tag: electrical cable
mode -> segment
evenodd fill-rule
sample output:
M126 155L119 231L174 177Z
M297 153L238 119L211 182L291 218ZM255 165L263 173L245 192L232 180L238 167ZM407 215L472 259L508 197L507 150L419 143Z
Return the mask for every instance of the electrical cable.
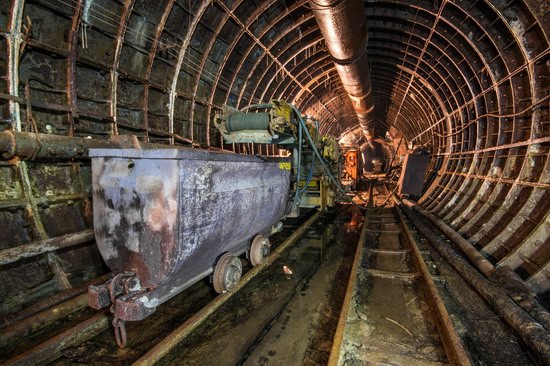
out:
M366 210L367 208L356 203L351 199L347 196L347 194L341 185L334 177L330 171L324 160L317 149L312 138L307 129L300 112L294 105L290 104L292 108L299 117L298 119L303 128L305 128L305 134L307 139L315 154L321 163L325 171L333 183L343 196L345 200L353 204L361 209Z
M307 180L304 186L300 192L300 195L302 195L306 190L308 186L311 181L313 172L315 159L315 155L313 155Z
M153 43L157 41L158 47L166 50L166 53L175 58L178 58L178 51L172 51L171 44L164 43L160 40L156 40L154 37L145 34L141 31L130 27L126 25L124 30L128 33L132 34L136 37L141 37ZM101 11L91 7L90 10L90 18L109 26L117 28L121 24L117 19L104 14L105 8L101 8ZM199 70L199 59L188 53L187 58L190 63L185 65L190 69L199 73L206 80L214 83L216 75L204 68ZM232 89L233 82L231 85L228 80L221 77L218 80L218 84L229 91ZM48 6L52 11L60 12L60 10L56 8L54 4L46 0L42 0L40 3ZM62 0L51 0L72 9L76 9L77 8L75 4L71 4ZM141 48L141 46L133 43L129 40L125 39L126 43L135 47ZM251 100L256 99L249 93L244 93L244 96ZM106 32L108 30L103 29L95 25L96 28ZM92 13L96 13L98 15L93 15ZM112 14L115 13L108 11ZM146 52L145 48L143 51Z
M299 184L301 177L301 164L302 146L302 142L303 126L299 122L298 131L298 146L297 167L297 171L296 178L297 176L296 184L296 188L293 206L293 208L298 205L300 198L301 200L300 193L300 189ZM293 109L300 122L301 120L301 113L297 109L292 106Z
M313 158L316 156L319 161L332 182L340 192L345 200L351 203L361 209L366 210L367 208L356 203L348 197L346 192L339 182L334 177L319 152L309 131L300 111L293 105L289 104L298 120L298 145L297 149L298 151L297 156L296 189L294 197L293 208L295 208L299 201L299 197L303 192L299 189L299 184L301 176L301 164L302 144L303 132L305 131L306 138L314 153ZM274 104L268 103L264 104L251 105L240 110L245 111L252 108L272 109ZM313 159L310 171L310 177L312 176L313 166ZM308 177L308 182L304 187L304 192L307 186L311 178Z
M301 196L304 192L305 192L311 181L314 167L315 159L315 155L312 155L312 159L310 167L310 169L306 183L300 193ZM315 138L317 138L319 133L319 124L317 120L313 119L313 120L315 124Z

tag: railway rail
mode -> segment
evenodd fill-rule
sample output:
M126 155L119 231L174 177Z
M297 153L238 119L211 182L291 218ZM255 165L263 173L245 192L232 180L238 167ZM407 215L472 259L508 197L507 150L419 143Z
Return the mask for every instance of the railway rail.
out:
M299 226L290 226L276 236L274 244L276 248L262 264L250 268L233 291L217 296L204 281L196 284L183 294L175 298L166 307L162 308L148 320L128 323L127 336L129 345L126 349L118 351L116 343L112 342L111 317L109 311L93 311L85 307L87 296L85 292L87 285L103 281L107 276L103 276L68 294L63 293L34 307L5 318L1 324L0 345L0 363L5 365L70 364L78 358L79 349L89 351L88 346L94 350L80 361L96 363L108 363L112 361L133 362L140 364L150 364L156 362L183 338L205 321L210 315L221 307L259 274L271 266L288 248L312 231L312 227L324 214L315 212ZM178 321L182 324L168 332Z
M370 210L367 211L349 282L347 291L332 348L329 365L354 364L354 362L390 362L406 365L429 363L460 365L470 365L469 359L451 322L449 316L411 231L408 227L402 214L380 194L384 204L382 207L373 207L374 195L371 187ZM377 188L380 193L388 193Z
M480 310L485 305L463 282L452 278L459 276L421 238L384 186L372 184L362 197L367 209L362 211L354 205L341 205L331 212L316 212L288 227L271 240L277 246L263 264L250 267L234 291L218 295L203 281L197 283L162 306L151 317L139 322L129 322L127 328L128 347L120 350L114 341L110 312L84 308L85 286L57 296L11 316L0 323L0 363L7 365L29 365L108 364L119 363L139 365L264 365L273 364L296 365L338 365L356 362L389 362L406 365L443 364L459 365L482 364L499 358L526 365L544 364L544 360L531 353L506 326L500 324L490 309ZM488 356L475 347L492 348L477 320L472 320L469 314L484 314L492 324L486 328L502 342L512 342L510 354L497 355L498 349ZM471 310L465 302L456 305L462 295L479 308Z

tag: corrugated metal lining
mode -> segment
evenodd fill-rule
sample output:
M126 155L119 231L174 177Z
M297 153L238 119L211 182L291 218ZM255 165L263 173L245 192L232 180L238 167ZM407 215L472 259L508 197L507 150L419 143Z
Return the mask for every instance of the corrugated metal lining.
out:
M135 134L143 141L222 148L220 137L212 124L212 117L225 103L238 108L277 97L290 101L307 114L315 116L321 121L321 132L337 135L358 125L356 114L340 81L309 5L306 0L207 1L177 0L39 0L28 2L14 0L0 2L0 71L5 78L0 80L0 130L10 128L73 136L107 138L113 134ZM549 69L550 5L543 1L460 0L390 1L364 1L368 32L368 56L375 107L371 116L377 123L392 126L403 133L407 141L432 148L431 183L420 203L465 235L495 263L509 264L541 292L550 289L550 165ZM26 175L27 167L2 167L6 172L6 194L1 195L3 215L14 215L8 203L18 186L8 183ZM269 154L275 150L261 145L240 145L232 148L237 152ZM19 235L19 243L40 239L26 235Z

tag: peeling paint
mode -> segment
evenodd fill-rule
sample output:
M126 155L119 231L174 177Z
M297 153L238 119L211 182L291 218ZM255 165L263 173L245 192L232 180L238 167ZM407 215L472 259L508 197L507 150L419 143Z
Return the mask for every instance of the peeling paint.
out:
M273 225L284 215L289 195L289 170L279 169L280 158L262 158L186 149L141 150L129 149L123 150L93 149L90 153L92 164L95 232L98 246L106 262L115 273L134 272L144 288L157 288L160 292L173 291L172 284L196 278L200 274L209 273L219 255L226 252L241 253L248 248L250 239L257 234L269 234ZM156 307L156 303L147 303L147 307ZM174 285L181 292L181 286Z

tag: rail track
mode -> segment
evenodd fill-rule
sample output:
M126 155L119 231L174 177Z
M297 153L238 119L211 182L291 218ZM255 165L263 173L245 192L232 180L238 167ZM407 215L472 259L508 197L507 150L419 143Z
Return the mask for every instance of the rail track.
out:
M273 296L288 291L295 293L306 285L307 281L320 266L319 258L324 250L320 246L327 234L327 227L334 228L330 223L335 215L346 216L347 208L339 208L335 214L312 213L309 218L299 225L291 224L273 239L275 249L265 262L248 270L234 291L217 296L206 281L201 281L157 310L150 318L140 322L127 322L128 347L119 350L114 341L110 315L109 311L94 311L85 307L87 295L84 290L86 286L47 300L40 304L4 319L0 337L0 363L7 365L68 364L80 363L97 364L127 363L146 364L156 363L216 313L235 298L242 297L243 292L252 286L259 287L258 278L276 277L285 284L284 289L275 293L268 288L264 292ZM293 250L292 246L298 246L300 250ZM103 281L103 277L91 283ZM272 279L272 286L277 286ZM282 263L288 264L284 269Z
M357 250L347 291L332 349L329 365L349 364L371 362L383 364L387 363L407 365L426 364L439 364L470 365L468 357L450 320L449 316L436 288L424 259L402 214L392 204L389 200L383 199L387 204L382 207L370 207L366 214L359 245ZM373 202L374 197L371 186L371 198L368 202ZM379 193L386 193L382 188Z
M155 314L141 322L129 322L127 326L128 346L122 350L116 346L111 325L111 316L108 311L98 312L85 307L85 286L60 295L5 319L0 325L0 363L7 365L131 364L138 365L296 365L389 363L406 365L443 364L459 365L484 364L497 355L478 357L475 343L485 341L486 336L478 330L467 314L485 314L479 308L467 310L468 304L456 305L460 296L475 296L462 289L463 281L452 281L454 275L420 237L390 197L391 193L382 186L371 186L362 198L369 203L365 212L352 205L343 205L330 213L313 213L309 218L288 227L272 240L276 248L263 264L248 269L235 291L217 296L205 281L201 281L160 307ZM538 365L536 357L532 357L511 333L501 329L500 341L517 342L514 363ZM445 271L449 282L438 272L439 268Z

